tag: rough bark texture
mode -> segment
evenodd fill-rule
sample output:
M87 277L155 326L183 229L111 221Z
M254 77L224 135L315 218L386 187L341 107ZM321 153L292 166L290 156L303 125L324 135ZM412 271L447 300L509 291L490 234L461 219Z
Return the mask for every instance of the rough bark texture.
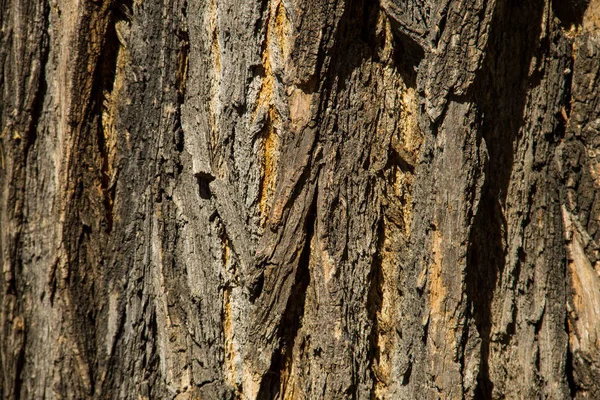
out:
M123 0L74 2L67 0L1 0L0 5L0 266L0 398L353 399L600 398L600 0Z

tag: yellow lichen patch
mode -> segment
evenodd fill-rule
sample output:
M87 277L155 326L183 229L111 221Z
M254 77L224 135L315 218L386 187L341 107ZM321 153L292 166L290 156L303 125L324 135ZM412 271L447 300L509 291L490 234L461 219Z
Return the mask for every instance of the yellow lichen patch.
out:
M276 7L274 23L274 32L279 41L279 47L280 45L282 59L286 59L288 52L288 38L291 32L291 25L286 13L283 1L279 1Z
M217 19L216 4L215 0L213 0L211 3L209 23L209 28L211 31L211 54L213 58L215 70L218 75L220 75L221 69L221 52L219 38L219 32Z
M266 223L271 207L272 198L274 198L275 184L277 176L277 165L279 158L279 138L272 123L270 115L264 128L262 137L263 145L263 154L262 161L263 177L260 188L259 203L259 207L263 224Z
M275 104L276 77L274 73L273 58L277 54L281 60L285 50L290 29L283 2L271 3L269 16L266 21L267 26L262 58L262 63L264 75L257 97L256 105L252 115L253 122L261 110L267 109L266 121L261 132L262 150L261 164L263 177L260 185L259 202L259 209L261 217L261 225L266 224L274 196L275 185L277 178L277 168L279 160L279 154L280 142L278 132L281 128L281 121L279 113Z
M267 25L262 57L262 64L264 72L264 77L259 91L255 108L253 114L253 121L261 107L269 107L269 114L274 114L273 96L275 84L275 79L272 62L273 54L282 53L282 47L284 44L284 38L281 36L283 31L282 22L283 17L280 14L286 15L281 2L275 7L271 6L270 13L266 20ZM273 118L270 122L274 122ZM274 41L273 39L280 39Z
M218 132L217 123L219 111L219 95L221 76L221 48L219 40L219 29L217 15L217 5L216 0L211 0L208 12L205 18L206 22L208 36L211 38L210 52L210 56L213 66L212 70L213 76L209 105L210 110L209 117L211 127L210 140L212 147L217 146L217 134Z
M252 121L256 118L258 111L264 106L271 107L271 102L273 93L274 79L271 62L271 19L269 15L266 21L267 27L262 59L262 64L264 71L264 75L258 95L256 104L252 116Z

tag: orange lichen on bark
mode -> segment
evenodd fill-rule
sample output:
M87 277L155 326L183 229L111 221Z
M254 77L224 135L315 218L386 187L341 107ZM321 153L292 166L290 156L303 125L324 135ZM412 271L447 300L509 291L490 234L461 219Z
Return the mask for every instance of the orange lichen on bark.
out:
M221 58L218 23L217 19L216 4L215 0L211 1L210 14L210 21L209 26L211 30L211 52L214 59L214 64L217 75L221 73Z
M289 35L291 31L291 27L290 22L286 14L283 1L279 1L276 7L274 23L274 29L275 35L279 40L279 44L281 52L282 60L286 58L288 50L288 46L287 41Z
M211 128L210 137L212 146L217 146L217 131L218 133L217 123L219 111L219 95L221 76L221 48L219 40L219 29L217 15L217 7L216 0L212 0L210 4L208 15L206 15L208 34L211 39L210 48L210 58L213 63L213 79L209 104L210 111L209 116Z
M259 206L260 212L264 222L265 224L271 207L271 203L274 196L275 184L277 177L277 171L279 156L279 138L269 115L263 135L263 156L262 160L263 176L260 189Z
M262 143L262 153L261 162L263 178L260 184L259 201L259 208L263 227L268 218L274 194L279 158L279 152L280 144L279 133L281 122L280 114L274 102L277 79L274 72L273 59L274 55L279 55L279 59L283 59L286 49L289 30L289 21L286 15L283 2L279 1L277 4L271 3L270 12L266 22L267 26L262 57L262 64L264 72L264 77L257 98L256 106L252 116L253 121L262 108L267 107L266 120L260 135Z

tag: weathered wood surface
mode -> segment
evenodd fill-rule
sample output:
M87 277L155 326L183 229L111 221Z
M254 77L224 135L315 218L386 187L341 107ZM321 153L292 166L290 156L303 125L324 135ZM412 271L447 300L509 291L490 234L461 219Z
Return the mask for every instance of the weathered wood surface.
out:
M4 398L377 399L600 398L600 1L570 0L205 0L136 0L75 2L64 0L5 0L0 3L0 265L0 397Z

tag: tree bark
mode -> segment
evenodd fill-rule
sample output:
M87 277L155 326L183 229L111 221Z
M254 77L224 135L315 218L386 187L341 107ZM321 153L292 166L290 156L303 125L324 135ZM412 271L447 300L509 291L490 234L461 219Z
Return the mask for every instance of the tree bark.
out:
M118 0L75 2L64 0L5 0L0 3L0 160L0 398L271 399L383 399L600 398L600 0L205 0Z

